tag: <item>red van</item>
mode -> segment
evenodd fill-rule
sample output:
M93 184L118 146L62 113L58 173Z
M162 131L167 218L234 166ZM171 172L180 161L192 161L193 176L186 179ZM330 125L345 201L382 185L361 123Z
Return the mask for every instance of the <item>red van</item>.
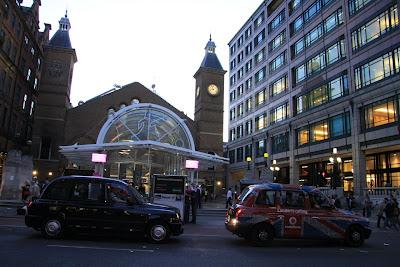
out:
M308 186L292 185L287 185L272 183L265 183L249 186L243 191L239 198L239 202L228 210L225 222L226 228L234 234L252 241L255 245L262 246L267 244L275 238L331 239L345 240L348 245L353 246L361 246L371 233L369 226L369 220L363 217L356 215L352 212L335 208L334 206L330 205L326 196L316 188Z

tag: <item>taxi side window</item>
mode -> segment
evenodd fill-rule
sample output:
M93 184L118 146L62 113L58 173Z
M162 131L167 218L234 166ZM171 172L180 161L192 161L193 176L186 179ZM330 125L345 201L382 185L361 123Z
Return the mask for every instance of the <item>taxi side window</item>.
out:
M324 206L329 206L329 202L325 195L319 192L311 192L308 194L309 196L311 208L318 209L322 208Z
M108 199L113 203L127 203L127 201L130 196L130 194L127 187L122 184L114 183L107 185L107 191Z
M71 200L93 201L103 201L104 199L104 192L103 185L102 183L94 182L93 182L80 181L76 182L72 189L72 193Z
M259 205L274 206L275 206L275 198L276 192L271 190L262 190L264 191L260 191L257 197L255 204Z
M305 197L303 192L301 191L281 191L281 199L280 204L281 202L281 207L288 208L300 209L304 208L304 201Z

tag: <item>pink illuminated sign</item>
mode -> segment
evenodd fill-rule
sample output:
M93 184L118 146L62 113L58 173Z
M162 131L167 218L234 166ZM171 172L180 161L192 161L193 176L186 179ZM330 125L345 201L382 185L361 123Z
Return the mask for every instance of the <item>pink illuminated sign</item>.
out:
M105 163L107 158L107 154L92 153L92 162L99 163Z
M186 167L188 169L198 169L199 165L199 161L195 160L186 160L185 168Z

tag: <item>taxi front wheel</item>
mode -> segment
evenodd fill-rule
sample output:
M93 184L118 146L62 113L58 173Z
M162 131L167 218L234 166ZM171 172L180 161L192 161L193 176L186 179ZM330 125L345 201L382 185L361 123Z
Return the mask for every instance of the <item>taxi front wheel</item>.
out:
M267 224L261 224L254 226L251 232L250 237L251 235L251 240L255 246L265 246L267 245L273 240L274 236L273 230L271 226Z
M362 228L358 226L353 226L349 228L346 234L346 244L352 247L357 247L361 246L364 242L364 232Z

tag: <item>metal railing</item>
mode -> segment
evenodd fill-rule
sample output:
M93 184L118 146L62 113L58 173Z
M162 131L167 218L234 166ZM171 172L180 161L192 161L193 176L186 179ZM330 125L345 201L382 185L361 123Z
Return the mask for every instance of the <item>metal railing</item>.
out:
M395 196L399 197L400 195L400 188L396 187L376 187L372 188L364 188L364 192L366 192L369 196L378 197L386 197Z

